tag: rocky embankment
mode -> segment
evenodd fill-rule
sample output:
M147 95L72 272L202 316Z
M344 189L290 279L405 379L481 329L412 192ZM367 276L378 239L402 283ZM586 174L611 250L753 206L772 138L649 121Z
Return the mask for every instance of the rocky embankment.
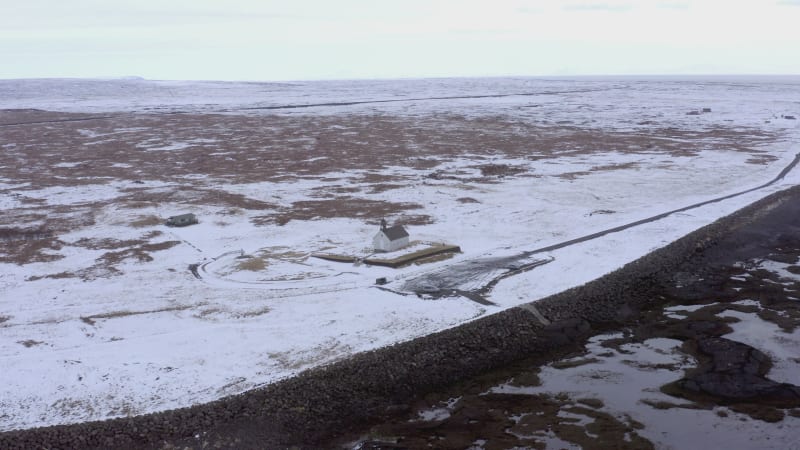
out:
M747 259L749 253L760 249L759 242L775 238L775 227L785 227L791 217L800 217L800 188L792 188L761 200L597 280L536 302L534 306L513 308L449 330L356 356L250 392L202 405L130 418L0 433L0 448L156 448L187 447L272 448L292 445L314 447L342 435L407 411L410 399L535 355L544 359L561 355L593 334L641 319L649 309L667 302L676 279L697 280L717 261ZM720 367L719 361L735 362L745 380L763 376L766 366L762 356L719 341L711 323L700 341L700 351L709 352L709 364L676 385L686 395L693 393L716 396L738 395L736 389L708 392L721 386L713 367ZM792 386L778 386L761 384L780 403L794 404Z

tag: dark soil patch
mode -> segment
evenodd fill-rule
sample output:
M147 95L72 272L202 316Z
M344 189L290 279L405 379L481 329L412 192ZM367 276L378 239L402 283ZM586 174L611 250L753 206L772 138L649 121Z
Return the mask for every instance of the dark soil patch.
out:
M127 259L134 259L140 262L149 262L154 259L149 253L165 250L181 244L181 241L165 241L157 243L139 243L132 247L120 251L108 252L98 258L97 262L105 266L112 266L121 262Z
M156 226L164 224L164 220L158 217L153 215L148 216L140 216L136 219L131 222L130 225L135 228L140 228Z
M196 307L198 305L188 305L184 306L178 306L142 311L118 311L81 317L80 320L89 325L95 325L98 319L111 319L139 315L152 314L166 312L181 311Z
M431 223L431 218L426 215L419 215L407 214L407 211L423 208L422 206L414 203L408 203L381 201L350 197L343 197L330 200L318 200L300 201L293 203L291 207L281 209L275 214L254 218L253 222L258 225L273 224L284 225L292 220L317 220L335 218L359 218L369 222L378 221L382 218L391 218L393 222L402 223L408 225L419 225Z
M115 203L134 208L140 208L148 206L157 206L163 204L174 203L203 206L216 206L226 208L237 208L249 210L268 210L275 209L276 205L247 197L243 195L230 193L224 191L183 185L167 189L161 188L156 189L148 188L128 188L123 190L124 195L117 199Z
M48 262L63 259L63 255L56 253L63 248L64 243L55 237L50 238L26 240L18 240L4 243L0 249L0 263L8 263L22 265L39 262Z
M476 166L480 171L482 176L487 177L501 177L512 176L527 172L528 168L512 166L504 164L488 164L486 165Z
M76 273L64 271L58 273L45 275L41 276L31 276L26 278L26 281L35 281L43 279L65 279L77 277Z

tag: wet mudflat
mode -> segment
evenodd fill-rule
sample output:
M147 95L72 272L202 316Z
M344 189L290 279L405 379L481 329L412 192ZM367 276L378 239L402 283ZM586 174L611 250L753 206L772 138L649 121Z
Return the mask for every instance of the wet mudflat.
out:
M348 448L463 448L486 449L515 448L632 448L699 448L702 444L732 448L797 448L800 436L800 272L800 205L796 194L760 212L752 222L731 225L731 232L717 238L674 271L660 275L647 289L655 306L618 320L596 320L586 317L590 338L566 343L560 357L531 355L529 359L414 399L406 412L374 426L334 439L330 444Z

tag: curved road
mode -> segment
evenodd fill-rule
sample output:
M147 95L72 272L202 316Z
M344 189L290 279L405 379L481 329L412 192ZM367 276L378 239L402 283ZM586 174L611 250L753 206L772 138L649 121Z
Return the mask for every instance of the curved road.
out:
M571 240L529 251L522 254L528 256L538 253L550 251L587 241L613 233L621 231L637 226L659 220L676 213L682 212L739 196L771 186L782 179L800 163L800 153L798 153L792 161L774 178L768 182L753 188L724 196L704 201L647 218Z

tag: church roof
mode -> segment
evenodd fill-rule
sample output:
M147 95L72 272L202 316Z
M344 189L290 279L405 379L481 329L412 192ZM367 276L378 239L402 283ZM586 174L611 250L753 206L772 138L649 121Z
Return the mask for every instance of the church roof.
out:
M387 237L390 241L393 241L404 238L409 236L408 232L404 228L403 226L399 225L394 225L396 226L389 227L381 230Z

